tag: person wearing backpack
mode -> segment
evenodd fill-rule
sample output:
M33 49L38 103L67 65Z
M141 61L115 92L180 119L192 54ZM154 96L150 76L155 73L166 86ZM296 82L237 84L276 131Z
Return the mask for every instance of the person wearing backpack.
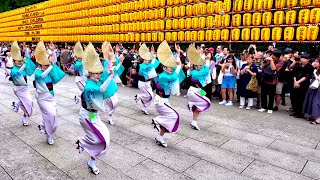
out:
M257 111L262 112L268 111L266 112L270 114L273 112L273 108L274 100L276 89L276 85L278 82L278 71L282 68L283 64L283 62L280 58L282 54L282 52L278 50L274 50L271 57L267 57L264 61L262 67L262 72L261 93L261 104L262 108Z

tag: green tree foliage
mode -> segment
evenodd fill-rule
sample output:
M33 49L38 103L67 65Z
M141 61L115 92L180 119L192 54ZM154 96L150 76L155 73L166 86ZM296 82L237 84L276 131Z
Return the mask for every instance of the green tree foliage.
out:
M46 1L44 0L0 0L0 13L3 12L18 8L30 5L41 2Z

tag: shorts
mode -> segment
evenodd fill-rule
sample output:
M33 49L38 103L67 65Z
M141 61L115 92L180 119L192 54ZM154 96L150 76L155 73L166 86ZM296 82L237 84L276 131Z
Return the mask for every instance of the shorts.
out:
M234 76L224 76L222 82L221 88L230 88L234 89L236 84L236 77Z
M283 85L285 85L281 82L278 82L277 86L276 84L276 90L275 94L277 95L281 95L282 93Z

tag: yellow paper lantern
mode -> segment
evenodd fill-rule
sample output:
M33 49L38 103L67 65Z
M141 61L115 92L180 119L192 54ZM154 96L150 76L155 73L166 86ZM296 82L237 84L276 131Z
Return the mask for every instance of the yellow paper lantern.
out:
M200 17L199 20L199 28L201 29L205 28L206 22L206 18L204 17Z
M221 26L222 16L220 15L216 15L214 21L214 26L216 27L220 27Z
M206 25L207 28L212 28L214 21L214 17L212 16L207 16Z
M254 41L258 41L260 37L260 29L258 28L252 28L251 31L251 40Z
M209 2L207 5L207 13L210 15L214 13L215 11L214 7L215 9L214 2Z
M147 22L145 23L146 27L146 31L150 31L151 29L151 23L149 22Z
M150 21L150 30L152 31L156 30L157 26L157 22L155 21Z
M192 18L192 27L193 29L197 29L199 26L199 19L197 17L193 17L195 18Z
M267 26L271 24L272 17L272 13L270 12L264 12L262 18L262 25L263 25Z
M140 32L141 30L141 26L139 22L135 22L137 23L133 23L135 24L135 28L137 32Z
M158 38L158 33L151 33L152 35L152 42L157 42Z
M316 24L320 22L320 8L315 8L311 10L310 15L310 23Z
M172 28L172 20L168 19L167 21L166 19L166 30L171 30Z
M262 9L263 1L263 0L254 0L253 5L253 9L256 11L260 11ZM266 1L268 0L265 0Z
M214 3L215 9L215 13L220 14L220 13L222 10L223 6L223 2L221 1L216 1L215 5Z
M309 26L307 30L307 40L312 41L313 41L317 40L319 32L319 27L317 26Z
M206 41L212 41L213 35L213 31L211 30L207 30L206 33L205 37Z
M261 31L261 40L264 41L269 41L270 39L270 29L268 28L263 28Z
M186 8L186 15L189 17L193 15L193 10L192 12L193 6L191 5L187 5Z
M263 0L263 8L266 10L270 10L272 8L273 4L273 0Z
M222 16L222 20L221 24L223 27L227 27L230 26L230 15L226 14Z
M146 22L140 22L140 27L141 31L146 31Z
M251 24L251 22L252 18L251 13L245 13L243 16L243 25L246 26L250 26Z
M185 32L183 31L179 31L178 34L178 41L184 41L185 40L184 36L185 38Z
M221 31L217 29L213 31L213 37L212 35L213 41L220 41L221 33Z
M200 12L199 4L194 4L192 7L192 15L195 16L196 16L200 14L199 10Z
M189 40L193 41L193 42L198 40L198 32L196 31L192 31L191 34L191 39Z
M146 33L146 40L147 42L151 42L152 38L152 34L150 33Z
M185 6L179 6L179 12L180 10L179 15L180 17L184 17L186 12Z
M190 41L191 39L191 32L189 31L185 31L185 36L184 34L185 40L186 41ZM179 35L178 33L178 37L179 39Z
M287 2L287 6L291 8L296 6L298 1L299 0L288 0Z
M197 38L198 36L198 41L204 41L205 33L205 32L201 30L199 32L198 30Z
M234 11L236 12L240 12L242 10L243 0L234 0Z
M160 10L159 8L159 19L164 19L165 15L165 11L162 7Z
M165 28L165 21L163 20L159 20L158 22L159 30L164 30Z
M180 0L173 0L173 4L176 5L178 5L180 2Z
M275 6L277 9L281 9L284 8L285 4L285 0L275 0Z
M190 28L191 30L192 24L192 19L190 18L186 18L185 21L185 29L189 30Z
M160 10L156 9L154 10L153 11L154 15L154 19L159 19L159 11Z
M135 35L136 34L133 33L129 34L130 38L130 42L134 42L135 40Z
M166 10L166 17L168 18L172 18L173 14L172 11L172 7L168 7Z
M154 7L159 7L160 5L160 1L158 0L154 0Z
M243 4L244 8L243 6L244 11L246 11L247 12L252 10L253 2L253 0L244 0L244 6Z
M224 41L228 41L229 39L229 30L227 29L223 29L221 32L221 40Z
M172 32L171 35L171 40L173 41L177 41L178 40L177 36L178 38L178 32Z
M180 9L177 5L176 7L173 7L173 17L176 18L180 16Z
M300 0L300 5L303 6L310 6L311 4L311 0Z
M305 41L307 37L307 27L305 26L301 26L297 28L296 33L296 39L299 41Z
M281 40L282 34L282 28L278 27L276 27L272 29L272 39L273 41L277 41Z
M199 5L198 3L199 10L199 14L203 15L206 14L207 14L207 6L206 8L207 4L205 3L200 3Z
M252 25L255 26L259 26L261 23L261 15L262 17L261 13L254 13L252 16Z
M242 28L241 35L241 39L244 41L248 41L250 38L250 29L248 28L244 28L243 30Z
M164 42L164 32L159 32L158 35L158 41L162 42L163 40Z
M309 22L310 18L310 10L308 9L303 9L299 11L299 15L298 20L299 24L305 24Z
M241 25L241 15L240 14L236 14L232 16L232 26L237 27Z
M320 5L320 0L313 0L313 5L318 6L316 5Z
M145 42L146 40L146 34L145 33L141 33L140 36L140 40L141 42Z
M171 42L171 34L172 36L171 32L166 32L165 36L165 40L169 42L170 40Z
M275 25L279 25L283 24L284 14L284 12L282 11L276 11L274 14L274 23Z
M234 41L238 41L240 38L240 29L232 29L231 34L231 40Z
M292 27L286 27L284 30L284 40L287 41L292 41L294 37L294 28Z
M173 19L172 24L172 29L177 30L175 29L179 29L179 20L177 19Z
M231 4L232 4L231 0L224 0L223 4L223 8L222 8L225 13L226 13L230 12L231 8Z
M289 10L291 11L287 11L286 16L286 24L290 25L295 24L296 18L296 11L294 10Z
M129 42L130 41L130 37L129 34L125 34L125 42Z
M148 19L151 20L155 19L153 10L149 10L148 13Z
M180 18L179 21L179 25L180 29L184 29L185 27L185 19L184 18Z
M167 0L167 5L169 6L173 5L173 0Z

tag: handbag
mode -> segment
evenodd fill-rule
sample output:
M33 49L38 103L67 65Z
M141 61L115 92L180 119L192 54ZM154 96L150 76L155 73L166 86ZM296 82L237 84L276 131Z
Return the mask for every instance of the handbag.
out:
M220 69L220 73L219 73L217 81L218 81L218 84L222 84L224 74Z
M319 83L320 85L319 80L314 80L309 87L311 89L318 89L319 87Z
M252 91L253 92L257 92L258 88L258 82L256 77L251 77L250 81L249 82L246 87L246 89Z

